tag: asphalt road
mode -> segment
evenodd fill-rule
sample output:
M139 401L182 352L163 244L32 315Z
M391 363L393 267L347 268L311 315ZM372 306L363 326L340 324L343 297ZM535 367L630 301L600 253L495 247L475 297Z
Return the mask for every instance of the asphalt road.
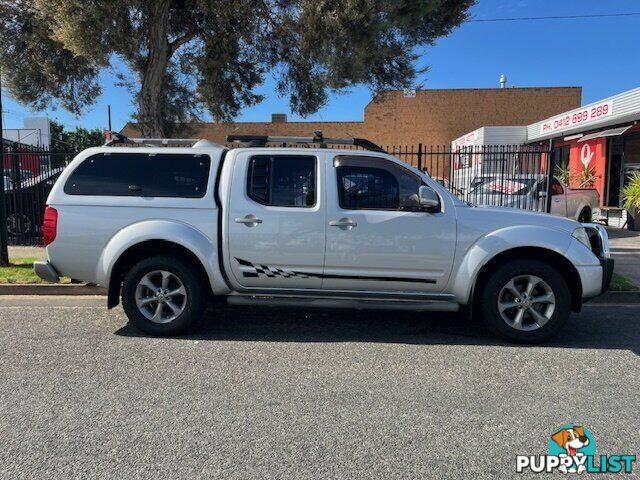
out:
M595 437L599 454L640 454L640 306L587 306L581 315L573 317L563 335L544 347L517 347L494 341L479 326L459 321L455 316L383 312L315 311L237 308L211 312L193 334L185 338L165 339L143 337L128 326L122 310L106 311L103 298L52 298L6 297L0 300L0 478L220 478L231 479L382 478L523 478L515 473L516 454L545 454L549 437L558 427L571 423L584 424ZM636 463L633 476L640 477L640 465Z

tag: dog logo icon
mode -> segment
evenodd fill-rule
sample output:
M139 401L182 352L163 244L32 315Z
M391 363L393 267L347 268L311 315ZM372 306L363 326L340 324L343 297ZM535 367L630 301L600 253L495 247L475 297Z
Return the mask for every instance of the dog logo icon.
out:
M595 438L588 429L581 425L571 424L557 429L548 437L548 454L542 455L520 454L516 456L516 472L549 473L558 471L564 474L574 473L579 474L585 473L606 474L620 473L626 475L632 474L633 465L636 461L636 455L630 454L599 454L596 458L596 445Z
M561 460L561 464L558 469L562 473L583 473L586 469L584 462L585 455L593 455L595 452L595 442L588 431L582 426L573 425L563 427L552 435L549 444L550 454L557 455Z

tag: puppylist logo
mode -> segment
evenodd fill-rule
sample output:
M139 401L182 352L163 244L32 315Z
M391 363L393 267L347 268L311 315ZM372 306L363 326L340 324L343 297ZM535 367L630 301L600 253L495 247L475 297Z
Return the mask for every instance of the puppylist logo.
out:
M527 471L538 473L558 471L564 474L571 473L623 473L628 474L632 473L633 464L636 459L635 455L596 455L596 443L594 437L585 427L577 425L566 425L555 431L550 437L548 444L548 455L517 455L516 460L516 472L521 473Z

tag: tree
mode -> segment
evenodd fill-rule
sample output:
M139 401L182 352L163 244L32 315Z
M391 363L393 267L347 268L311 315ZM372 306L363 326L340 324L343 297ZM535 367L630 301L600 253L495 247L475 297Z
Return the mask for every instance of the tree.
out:
M206 109L215 120L230 120L243 108L263 100L256 90L267 74L275 76L278 93L289 98L292 111L305 116L316 111L326 103L330 91L341 91L358 84L368 85L375 94L383 89L409 87L418 73L413 64L421 47L432 44L465 20L475 0L0 0L0 64L6 73L6 85L15 99L41 109L55 102L77 115L100 95L99 74L122 63L127 70L118 72L119 78L129 86L137 103L137 119L145 136L162 136L170 133L173 125L198 118Z
M91 147L100 146L105 143L105 135L103 131L98 128L89 130L78 126L74 131L65 131L63 125L55 121L50 121L51 143L52 150L68 152L78 152Z

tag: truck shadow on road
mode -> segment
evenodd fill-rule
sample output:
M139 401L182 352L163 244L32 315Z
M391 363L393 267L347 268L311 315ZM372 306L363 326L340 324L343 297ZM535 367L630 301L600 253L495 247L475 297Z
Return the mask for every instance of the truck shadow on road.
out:
M226 307L211 309L189 334L174 338L193 340L231 341L292 342L378 342L382 343L476 345L510 346L493 337L478 320L465 320L453 314L422 312L359 311L327 309L272 308ZM597 305L585 307L581 314L571 316L566 328L544 346L553 348L622 349L640 354L640 306L632 307ZM127 324L115 333L121 336L146 336Z

